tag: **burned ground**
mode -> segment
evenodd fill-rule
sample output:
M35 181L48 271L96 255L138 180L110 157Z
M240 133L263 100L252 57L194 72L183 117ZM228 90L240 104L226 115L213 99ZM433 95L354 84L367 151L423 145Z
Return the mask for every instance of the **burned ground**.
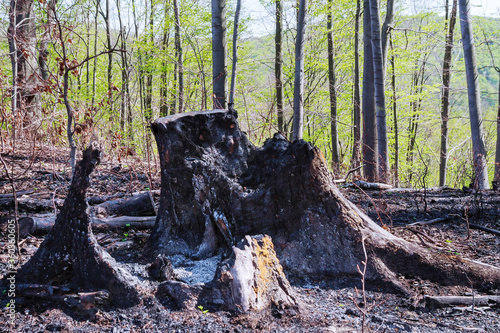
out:
M18 313L14 328L1 324L0 331L39 332L55 331L68 332L153 332L159 331L197 332L292 331L323 332L356 331L361 329L361 314L353 302L361 302L361 294L357 298L352 278L321 282L305 276L299 281L291 281L302 306L300 312L283 314L276 310L268 313L238 315L225 312L206 312L207 309L173 310L167 302L158 301L152 294L140 304L130 308L119 309L104 305L92 312L73 306L69 300L39 297L16 299ZM500 196L492 191L474 192L446 188L418 190L380 191L363 191L353 186L340 187L343 194L385 228L410 241L439 247L443 252L499 266L500 262L500 237L480 230L468 230L467 223L500 230ZM368 312L366 325L374 331L443 332L469 331L484 332L500 332L499 307L452 307L441 309L430 308L424 301L424 295L480 295L485 291L462 287L443 287L430 282L401 276L413 291L411 297L389 293L372 284L367 293L368 303L376 305ZM64 149L41 147L32 154L30 149L19 150L17 154L3 154L6 161L15 167L16 191L27 191L30 197L49 200L64 199L69 185L68 172L65 159L53 156L69 156ZM107 156L93 175L88 197L124 197L138 191L159 189L159 171L154 163L149 167L136 157L129 157L120 164L113 158ZM145 268L148 261L143 254L143 247L149 236L149 230L124 229L98 230L95 235L102 246L153 289L158 283L148 279ZM209 281L217 259L201 263L178 256L171 260L179 273L185 272L184 279L192 281ZM22 263L26 262L43 240L44 234L36 234L21 241ZM0 193L8 194L13 192L3 169L0 181ZM440 222L427 225L409 225L416 222L427 221L438 218L447 218ZM11 216L12 208L6 203L2 210L2 217ZM1 253L1 275L5 273L6 253ZM5 312L1 313L0 321L6 322ZM21 216L31 215L36 212L20 212ZM1 241L5 242L6 233L2 231Z

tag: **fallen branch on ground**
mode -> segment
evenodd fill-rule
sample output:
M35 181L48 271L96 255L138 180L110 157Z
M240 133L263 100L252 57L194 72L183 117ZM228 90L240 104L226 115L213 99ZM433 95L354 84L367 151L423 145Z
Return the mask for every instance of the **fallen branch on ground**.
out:
M493 295L481 296L429 296L425 296L425 301L428 306L440 308L456 306L486 306L500 308L500 296Z

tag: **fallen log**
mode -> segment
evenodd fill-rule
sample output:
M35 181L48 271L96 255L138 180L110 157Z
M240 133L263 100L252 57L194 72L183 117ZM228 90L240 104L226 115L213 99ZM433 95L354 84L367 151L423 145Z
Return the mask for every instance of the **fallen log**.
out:
M50 199L42 199L29 197L28 195L23 195L17 198L19 210L27 212L35 212L54 211L55 208L61 208L63 204L64 200L56 198L52 200ZM9 209L14 209L14 197L8 198L0 199L0 208Z
M448 217L443 217L430 220L426 221L419 221L412 223L408 224L407 227L411 226L415 226L420 225L420 226L433 224L447 221L452 217L446 216Z
M500 231L495 229L493 229L486 227L474 224L469 224L470 229L474 229L484 231L495 235L500 236Z
M386 190L391 189L394 187L392 185L380 183L372 183L359 180L358 180L354 182L354 185L360 187L361 189L374 190Z
M151 254L182 254L194 257L207 257L220 250L231 251L236 242L247 235L266 234L272 237L277 255L285 272L296 281L309 281L339 277L352 276L354 281L359 281L358 265L366 260L361 244L364 238L368 257L366 279L407 293L411 288L399 276L417 277L447 285L488 286L493 288L500 285L500 268L432 250L397 237L380 227L343 196L334 183L334 178L319 149L302 140L291 142L279 133L259 148L254 147L240 130L234 112L221 110L178 114L158 119L151 125L158 147L161 169L161 192L157 220L148 243Z
M115 200L107 201L94 207L94 211L97 215L104 216L116 215L139 216L156 216L156 211L152 195L149 191L147 191L132 196L132 197Z
M141 230L152 228L155 223L156 217L144 216L118 216L120 217L101 218L91 217L91 225L93 230L120 229L129 228ZM25 238L28 234L45 233L51 230L55 224L56 218L55 216L48 216L46 217L27 217L19 219L20 238Z
M500 308L500 296L495 295L477 296L433 296L425 295L425 301L428 306L436 308L441 308L457 306L472 306L472 305L480 307L483 306L488 306L494 308Z

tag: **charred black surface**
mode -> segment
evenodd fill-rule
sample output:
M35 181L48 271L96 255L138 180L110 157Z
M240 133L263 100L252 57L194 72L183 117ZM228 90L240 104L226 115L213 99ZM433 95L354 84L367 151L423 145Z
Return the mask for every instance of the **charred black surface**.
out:
M172 116L156 120L152 126L160 154L162 183L160 205L150 244L151 251L170 254L179 253L202 257L235 244L246 235L267 234L272 237L277 254L286 273L290 276L310 280L350 275L359 277L358 267L365 258L361 243L364 238L369 258L367 274L368 279L384 282L400 290L405 290L396 273L417 276L448 284L478 284L486 280L500 285L500 270L491 266L473 263L444 255L438 255L427 249L394 236L376 224L343 196L333 182L333 177L319 149L304 141L290 142L278 133L261 148L254 148L240 130L232 111L214 110ZM454 275L458 266L459 274Z
M68 283L87 290L106 289L110 291L115 304L119 306L128 306L139 302L139 294L136 288L138 281L127 272L119 267L113 258L99 246L92 232L87 212L86 195L87 190L90 185L90 175L100 161L100 150L92 146L84 151L83 158L78 164L67 197L52 229L39 249L27 263L18 271L16 279L17 283L42 283L56 285Z

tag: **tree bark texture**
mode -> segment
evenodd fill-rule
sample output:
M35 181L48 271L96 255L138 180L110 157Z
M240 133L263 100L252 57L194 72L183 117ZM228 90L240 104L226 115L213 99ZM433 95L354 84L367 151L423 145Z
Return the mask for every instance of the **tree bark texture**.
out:
M349 275L358 277L358 265L365 260L361 242L364 238L369 257L367 279L385 283L399 290L405 290L403 283L396 275L415 276L446 284L481 285L485 283L500 285L500 268L466 260L459 257L427 249L394 236L376 224L343 196L334 184L334 179L319 149L302 140L290 142L280 134L268 139L261 148L254 147L240 130L234 112L221 110L188 113L157 119L151 126L157 142L161 166L161 196L157 221L150 238L149 249L154 252L205 257L215 253L221 248L228 250L246 235L266 234L272 237L278 257L286 273L293 278L302 279L329 278Z
M371 38L372 40L370 7L369 0L364 0L363 29L364 54L363 73L362 107L363 123L363 145L362 149L363 155L363 168L364 176L368 181L373 182L378 180L378 147L376 125L375 96L374 77L373 56Z
M54 226L38 250L33 256L17 273L16 282L21 283L63 284L70 283L85 289L106 289L110 291L116 305L121 306L129 306L139 302L140 296L138 287L139 281L129 273L118 265L112 257L99 246L92 232L89 217L86 211L87 207L85 198L87 189L90 185L90 174L100 161L100 151L94 147L90 147L83 153L83 158L77 165L69 191L63 207L58 215Z
M184 80L183 53L181 37L180 20L179 7L178 0L173 1L175 24L175 45L177 62L178 82L178 112L181 113L184 111Z
M470 7L469 0L459 0L460 21L463 43L464 55L468 92L470 121L473 153L473 159L475 174L474 187L480 189L489 189L488 174L486 160L486 152L484 140L484 134L482 121L481 100L479 86L478 73L475 50L475 44L472 29L472 24L470 14Z
M303 135L304 102L304 51L306 28L307 0L300 0L298 11L297 32L295 51L295 64L294 87L294 103L293 130L293 139L296 140L302 139Z
M384 54L383 56L380 26L380 0L369 0L370 6L371 25L373 62L374 74L375 97L376 117L376 126L377 130L379 174L378 176L380 181L386 183L389 181L389 164L388 141L386 118L385 93Z
M284 113L283 109L284 105L283 77L283 62L282 43L283 25L282 18L283 20L282 5L281 0L276 0L276 21L275 44L275 70L276 100L277 114L278 126L278 130L281 134L286 132L284 118Z
M212 0L212 49L213 71L213 105L214 109L226 109L226 80L227 72L226 55L227 51L226 38L226 0Z
M353 117L353 148L351 164L351 168L355 169L359 167L361 162L361 109L360 86L359 52L359 31L360 27L361 5L361 1L357 0L355 21L354 42L354 94Z
M328 4L327 27L328 51L328 73L329 85L330 105L331 129L332 151L332 166L335 173L338 174L340 165L340 158L338 137L337 112L337 96L335 87L336 83L334 55L333 22L333 17L332 13L333 9L333 0L329 0Z
M495 164L495 170L494 179L496 182L497 187L500 187L500 80L499 78L498 91L499 94L498 99L497 122L497 134L496 145ZM496 68L497 71L500 75L500 69Z
M443 85L441 103L441 144L440 159L439 182L439 186L445 186L446 182L448 151L448 129L449 107L449 97L451 77L451 68L454 32L455 24L456 20L457 0L453 0L452 11L451 11L448 34L447 33L443 66L442 83Z
M234 96L237 71L238 51L237 53L238 31L239 22L241 7L241 0L237 0L236 10L235 14L233 34L233 47L232 58L233 56L232 65L232 70L231 81L230 92L229 103L234 106Z
M382 26L381 35L383 62L384 73L386 72L386 68L388 54L389 42L389 37L394 19L394 0L387 0L387 7L386 14L384 22Z
M41 99L40 94L36 89L39 82L37 73L38 67L36 53L36 31L33 0L10 0L9 17L10 22L7 34L12 68L13 83L12 100L12 108L13 112L23 112L20 114L25 120L25 124L39 124L41 120ZM16 118L20 116L14 114Z

